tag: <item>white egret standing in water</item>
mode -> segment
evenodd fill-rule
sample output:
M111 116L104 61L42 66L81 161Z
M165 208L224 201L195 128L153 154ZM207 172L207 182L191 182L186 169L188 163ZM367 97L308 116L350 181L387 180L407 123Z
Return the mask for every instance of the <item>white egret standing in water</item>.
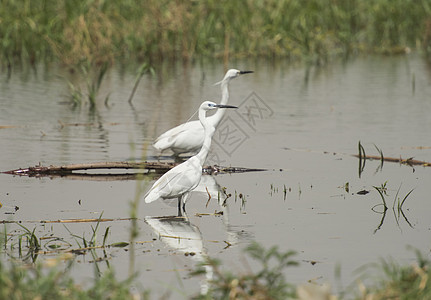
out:
M167 131L158 137L153 145L158 150L162 152L168 149L173 150L175 157L182 153L197 153L201 148L204 141L204 129L199 121L195 119L195 121L188 122L177 126ZM222 81L215 83L221 85L222 94L221 105L227 105L229 98L229 94L228 85L231 80L243 74L252 73L254 71L242 71L234 69L230 69L226 73ZM225 109L219 109L215 114L207 118L208 122L214 127L216 128L220 122L225 112Z
M184 162L171 169L155 182L152 187L145 196L145 202L149 203L161 198L166 199L178 198L178 215L181 215L181 209L185 212L185 204L192 190L199 184L202 174L202 167L207 157L211 145L212 137L215 131L215 126L210 122L206 116L206 112L217 108L238 108L234 106L218 104L208 101L204 101L199 108L199 119L204 129L204 140L199 152Z

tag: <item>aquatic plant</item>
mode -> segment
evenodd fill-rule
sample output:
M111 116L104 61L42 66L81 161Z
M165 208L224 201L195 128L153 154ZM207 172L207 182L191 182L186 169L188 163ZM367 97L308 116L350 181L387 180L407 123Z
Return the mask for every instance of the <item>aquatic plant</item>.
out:
M144 62L139 68L137 72L137 74L133 88L128 100L128 103L131 104L135 93L139 84L139 83L143 76L145 74L148 72L152 74L154 77L155 72L153 67L151 67L148 63Z
M73 261L69 261L69 266L63 271L51 267L48 271L40 264L36 264L32 266L23 266L12 262L7 267L0 259L0 299L65 299L69 300L78 299L119 299L136 299L136 295L130 293L131 279L123 281L118 281L112 271L105 272L102 276L95 279L87 289L83 289L70 278L69 271L70 265ZM63 259L60 257L57 260L58 264ZM143 299L145 299L145 292L142 292Z
M402 215L407 224L411 227L413 227L405 214L403 210L403 205L414 189L412 189L404 196L402 201L398 195L401 188L401 183L393 200L392 210L398 227L400 227L400 219ZM377 190L382 200L382 203L373 206L371 210L377 213L382 214L382 218L378 226L373 233L375 233L381 228L384 222L388 208L386 199L387 195L387 181L379 186L381 187L374 186L374 189ZM376 207L383 207L383 211L378 211Z
M431 273L430 262L419 250L411 248L416 253L416 262L408 265L401 265L391 258L381 259L379 263L373 263L360 268L360 272L364 273L363 277L370 279L369 271L379 274L373 277L373 281L369 287L360 282L358 286L360 291L360 296L356 297L359 299L373 299L377 300L388 299L431 299Z
M19 257L25 261L29 259L33 262L37 259L37 253L41 248L40 243L38 238L35 234L35 227L32 231L23 225L18 223L19 226L23 229L24 229L24 233L19 234L18 237L18 251ZM23 256L23 252L24 248L27 249L27 253ZM11 248L15 246L11 244Z
M126 60L191 59L204 56L222 58L226 62L231 57L284 57L292 59L302 59L311 63L324 63L334 55L347 55L360 52L395 53L406 53L411 49L422 49L426 54L431 52L431 4L429 0L380 0L368 1L350 0L344 1L322 0L300 1L293 0L207 1L175 1L161 0L99 1L8 0L0 2L0 59L3 64L10 65L23 62L34 64L42 60L55 61L72 67L88 60L96 65Z
M288 268L299 264L290 258L295 255L295 251L279 252L277 245L267 249L255 242L245 249L246 253L260 264L261 269L255 272L249 272L243 275L230 273L221 271L220 264L217 260L210 259L191 274L195 276L205 273L204 265L211 265L214 271L214 278L211 280L209 292L205 295L198 296L198 299L281 299L292 298L295 294L295 287L286 281L283 272Z
M358 144L358 148L359 152L358 156L359 160L359 165L358 170L359 178L360 178L363 171L364 171L366 160L366 156L364 148L359 140Z
M71 276L70 271L75 262L73 253L61 253L58 257L45 259L44 263L38 262L23 265L14 260L7 264L0 260L0 299L132 299L150 299L150 291L134 289L133 275L123 281L119 281L111 268L96 276L92 282L88 282L85 288L75 282ZM282 252L275 246L267 248L253 242L245 251L246 255L258 263L260 267L252 271L249 266L245 265L247 271L242 274L238 269L227 271L223 268L222 263L211 258L191 274L197 276L205 272L202 267L210 265L214 274L209 291L206 295L197 295L192 299L311 299L300 296L304 286L296 287L287 281L284 275L286 271L299 263L292 259L296 252L290 251ZM363 273L356 282L355 286L359 290L359 294L352 296L351 292L343 291L343 298L352 299L429 299L431 295L431 273L430 262L419 250L413 249L416 254L416 262L403 265L390 258L382 259L378 262L366 265L358 270ZM330 286L312 289L325 299L338 299L330 293ZM94 233L89 239L83 239L87 245L95 242ZM23 229L26 234L35 236L34 231ZM7 241L9 235L5 234L0 244ZM106 243L107 229L103 238L103 244ZM93 233L97 231L97 224L93 229ZM368 271L372 271L371 277Z
M103 64L99 66L95 66L89 63L82 63L79 69L80 74L85 81L86 85L84 91L80 84L75 84L68 80L69 94L70 102L75 106L79 106L85 103L89 103L89 109L93 111L96 107L100 88L103 80L107 72L109 67L107 63L103 63ZM109 100L109 93L104 100L104 104L107 105Z
M97 263L93 264L98 275L94 277L94 282L88 282L88 286L84 289L71 278L70 271L74 263L75 254L83 254L87 251L93 252L97 247L123 247L124 243L114 243L107 246L106 242L109 231L109 226L105 231L102 245L96 245L96 237L101 220L102 214L92 229L92 234L90 239L71 234L77 239L78 248L66 251L56 244L49 242L41 244L48 239L41 237L37 237L35 233L36 229L30 230L21 224L15 223L23 230L9 233L5 229L0 242L4 251L13 256L14 251L17 247L20 260L11 260L7 264L0 258L0 299L128 299L136 299L137 295L143 297L139 299L146 299L147 291L131 293L133 275L123 281L119 281L115 276L114 272L111 268L102 273L99 269ZM38 255L45 252L59 254L53 258L46 258L42 261L36 261ZM53 251L42 251L42 247L46 247ZM50 235L49 240L59 240ZM27 250L27 255L20 254ZM31 261L25 263L30 257ZM94 258L95 262L101 260ZM78 243L81 239L83 244Z

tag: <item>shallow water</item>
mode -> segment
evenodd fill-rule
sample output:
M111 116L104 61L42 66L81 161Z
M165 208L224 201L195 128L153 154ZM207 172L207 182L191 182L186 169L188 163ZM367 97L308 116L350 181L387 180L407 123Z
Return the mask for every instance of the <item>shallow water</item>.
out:
M331 282L334 288L345 288L358 276L353 272L359 267L383 257L393 257L402 263L411 263L415 257L408 244L428 254L430 248L431 210L429 203L431 171L428 167L413 167L386 162L381 169L379 161L368 161L359 177L358 160L350 155L358 153L358 140L362 143L367 154L379 155L374 144L387 156L431 161L430 129L431 125L431 74L429 66L419 57L413 55L402 57L361 57L323 67L306 68L286 62L241 61L230 66L255 72L234 80L230 85L231 103L241 107L236 111L227 113L216 134L208 163L221 165L268 169L263 172L207 176L187 204L188 220L181 222L150 217L175 216L177 207L158 202L147 204L140 200L138 211L139 238L134 247L97 250L97 255L110 258L96 264L103 270L111 265L121 279L132 271L138 271L137 288L149 288L155 297L167 292L173 295L190 295L198 292L197 281L205 288L205 278L190 279L188 274L204 256L219 258L228 269L247 270L243 250L253 239L265 246L279 245L280 250L296 250L300 265L285 272L289 281L298 284L311 280L319 283ZM134 67L115 68L105 78L97 110L91 111L86 106L74 108L66 103L68 92L66 78L79 83L79 77L56 67L14 70L10 79L4 71L0 75L0 105L1 171L37 165L152 159L158 154L148 145L162 132L189 119L203 100L220 99L219 87L212 85L223 77L224 71L220 64L160 66L157 77L144 76L131 105L127 102L135 80ZM130 202L151 186L152 181L79 180L68 178L28 178L0 174L0 214L3 220L22 221L40 237L54 236L63 238L77 248L77 243L69 232L90 239L94 223L40 224L40 220L95 218L129 218ZM118 220L99 224L98 244L109 225L108 243L129 241L130 220ZM94 256L77 255L72 274L94 276ZM386 215L381 214L381 207L371 208L383 202L374 187L386 183L388 190ZM398 190L400 200L413 189L403 206L403 215L391 209ZM215 199L221 186L232 195L222 208ZM341 268L342 282L333 276L337 265ZM172 243L166 236L189 237ZM213 195L207 207L206 186ZM103 105L103 99L110 94L108 105ZM19 228L9 223L8 232ZM357 195L360 190L370 191L365 195ZM41 261L52 255L39 255ZM195 252L195 256L185 256L186 252ZM210 215L223 210L223 215ZM210 213L199 217L195 213ZM257 266L249 259L251 267Z

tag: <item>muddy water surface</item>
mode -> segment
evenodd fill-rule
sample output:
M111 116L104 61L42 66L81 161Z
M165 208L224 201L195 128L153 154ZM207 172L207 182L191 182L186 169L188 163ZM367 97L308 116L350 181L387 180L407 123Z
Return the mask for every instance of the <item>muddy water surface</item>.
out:
M360 266L390 256L403 263L411 263L415 257L408 245L429 254L430 245L431 216L430 194L431 168L418 166L414 167L385 162L382 167L379 161L367 161L360 175L357 158L350 156L358 153L358 140L362 143L367 154L378 155L375 145L388 157L400 157L431 161L431 75L429 67L419 56L404 57L380 57L358 58L345 62L335 62L326 67L309 69L284 62L275 63L242 61L230 66L256 72L231 81L231 104L238 105L239 109L226 115L215 137L208 163L214 164L267 169L263 172L206 176L187 204L188 219L184 220L166 218L176 214L176 207L159 202L147 204L140 200L138 210L139 235L134 246L116 247L76 256L72 275L93 278L96 264L101 271L113 266L119 278L126 278L130 272L138 271L137 288L150 288L154 297L170 292L174 297L199 293L198 282L204 291L212 270L207 270L207 276L190 279L188 272L207 256L221 259L227 269L244 270L256 266L252 260L245 264L243 250L252 240L267 246L278 245L282 251L296 250L300 266L286 271L288 281L298 284L311 280L318 283L331 282L334 290L349 285L358 276L353 272ZM127 101L135 80L135 69L126 67L113 69L105 78L96 111L90 111L87 106L73 107L67 103L67 79L78 85L80 78L55 67L14 70L10 79L4 71L0 76L0 132L1 144L0 171L39 164L43 165L153 159L158 154L149 146L156 136L190 118L203 100L220 101L219 87L212 85L224 76L222 65L209 64L192 66L160 66L156 77L144 76L131 105ZM42 239L43 250L53 251L49 244L59 245L64 249L78 248L82 242L71 234L90 239L95 223L39 223L45 221L75 219L110 218L117 220L99 224L96 243L101 246L104 234L109 226L108 243L129 242L131 221L123 219L130 217L131 201L145 192L154 181L91 180L80 178L28 178L1 174L0 179L0 215L3 220L21 221L39 237L57 237L55 241ZM383 215L381 196L373 187L386 184L388 209ZM223 187L231 197L226 200L227 206L220 206L216 199ZM16 243L13 236L23 230L10 223L5 229L11 233L10 244ZM400 211L392 209L393 202L403 198L413 189ZM337 265L341 270L341 283L333 277ZM52 258L54 253L37 256L40 261ZM207 188L213 196L207 207ZM12 251L2 259L19 255ZM369 191L365 196L356 193L362 190ZM102 102L108 94L108 105Z

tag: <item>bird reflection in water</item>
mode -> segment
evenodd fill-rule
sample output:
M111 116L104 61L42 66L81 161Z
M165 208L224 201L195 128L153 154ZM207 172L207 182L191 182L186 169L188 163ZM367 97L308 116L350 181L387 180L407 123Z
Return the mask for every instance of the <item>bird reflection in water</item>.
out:
M189 221L187 215L180 217L175 216L155 217L145 217L145 221L159 237L160 240L168 246L173 249L188 255L193 260L200 263L204 263L207 259L207 254L203 244L201 232L198 227L194 225ZM209 287L209 283L213 277L213 267L207 264L203 264L205 271L205 278L201 283L201 294L207 294Z
M188 255L188 257L198 263L202 263L205 271L205 278L201 284L201 293L206 294L209 288L209 284L213 277L213 266L204 264L207 260L208 256L207 250L204 246L202 234L198 227L191 222L186 213L181 216L145 217L145 221L159 237L162 242L172 249ZM222 217L223 226L226 232L226 244L230 247L238 244L241 240L250 239L250 235L247 231L243 230L244 226L240 226L241 230L230 222L229 205L232 205L229 200L234 200L228 197L222 186L218 183L215 176L211 175L202 175L200 183L193 192L195 196L204 199L217 202L217 206L221 213L214 215ZM213 222L214 218L201 218L202 222L207 221ZM174 206L176 201L171 201ZM169 202L167 198L164 202Z

